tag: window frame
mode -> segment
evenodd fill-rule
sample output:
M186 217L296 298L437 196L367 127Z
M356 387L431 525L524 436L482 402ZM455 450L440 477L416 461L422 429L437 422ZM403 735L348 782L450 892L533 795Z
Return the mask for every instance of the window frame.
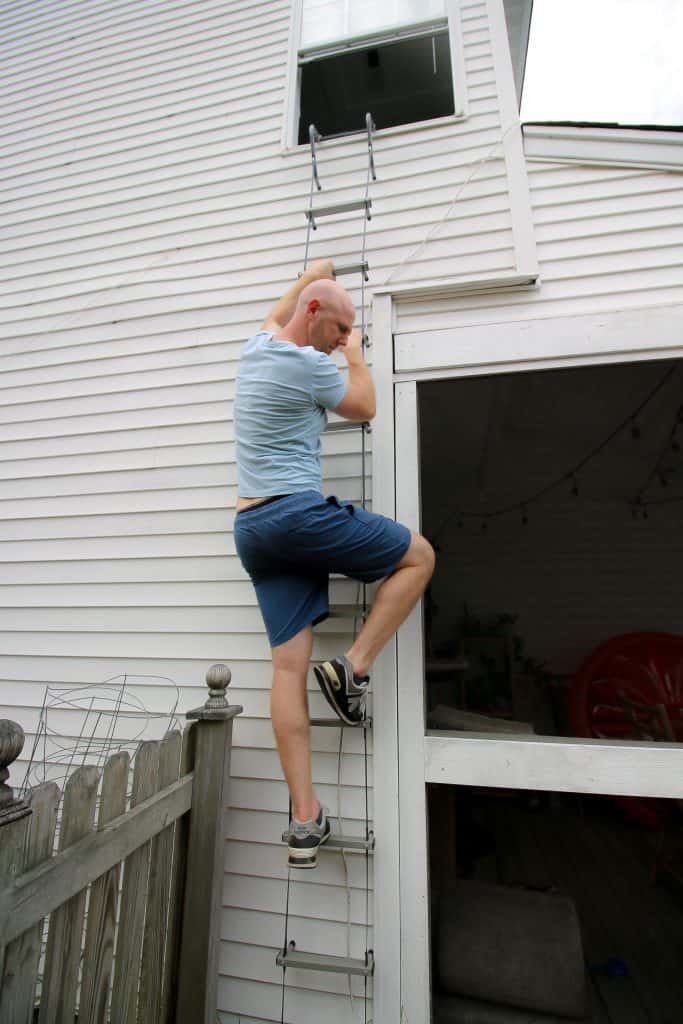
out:
M434 19L393 30L351 37L337 42L330 42L314 47L300 47L303 6L303 0L293 0L288 49L288 64L284 120L281 147L283 153L300 152L305 144L297 143L300 112L301 66L300 56L304 56L304 62L309 63L319 58L397 39L408 39L431 34L438 27L443 31L444 19ZM460 0L445 0L455 112L442 117L379 129L381 135L398 134L461 121L467 116L466 83L461 23ZM344 143L355 138L354 134L335 135L334 142ZM363 126L359 124L359 132L363 132Z

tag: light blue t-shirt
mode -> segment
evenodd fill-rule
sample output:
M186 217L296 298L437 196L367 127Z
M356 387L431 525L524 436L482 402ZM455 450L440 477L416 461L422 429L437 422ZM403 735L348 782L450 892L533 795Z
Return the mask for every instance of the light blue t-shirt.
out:
M246 342L239 365L234 408L238 494L243 497L262 497L321 488L320 455L320 436L327 420L326 410L336 408L344 397L346 386L334 362L325 354L309 346L301 347L289 341L274 341L272 332L260 331Z

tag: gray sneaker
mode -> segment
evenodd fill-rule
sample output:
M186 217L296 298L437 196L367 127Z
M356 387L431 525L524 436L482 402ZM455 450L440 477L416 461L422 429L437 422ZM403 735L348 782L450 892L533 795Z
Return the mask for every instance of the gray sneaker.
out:
M288 843L288 866L295 868L315 868L317 864L317 854L319 846L326 842L330 834L330 825L325 810L321 807L316 819L301 823L294 820L290 821Z
M346 656L342 655L327 662L314 666L315 677L326 699L340 719L349 725L358 725L364 720L366 712L366 700L369 681L369 676L361 677L355 674L352 665Z

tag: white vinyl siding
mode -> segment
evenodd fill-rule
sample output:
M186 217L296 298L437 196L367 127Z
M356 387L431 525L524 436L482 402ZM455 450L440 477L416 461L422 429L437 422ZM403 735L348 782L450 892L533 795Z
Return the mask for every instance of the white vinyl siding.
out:
M269 650L251 587L235 555L232 530L236 494L232 402L240 346L301 268L310 167L307 149L281 152L291 19L286 0L208 0L189 6L176 0L144 3L43 0L0 8L3 158L0 270L0 712L26 728L27 745L10 781L18 783L30 752L46 683L93 684L121 673L172 678L179 688L181 713L205 700L204 673L214 661L225 661L234 673L228 699L245 707L235 724L233 810L227 842L219 994L223 1021L279 1021L281 975L273 959L282 937L287 862L279 836L287 821L287 798L269 725ZM461 0L466 117L378 132L375 142L378 175L368 233L370 280L366 296L383 283L461 281L517 271L508 173L486 0ZM530 168L536 224L544 259L544 288L526 314L601 301L659 301L682 292L673 264L680 188L678 176L540 165ZM290 933L302 947L346 954L346 881L340 855L324 854L315 875L293 886ZM288 970L286 1006L289 1019L347 1024L354 1020L345 978ZM365 182L366 152L361 138L320 144L321 202L358 199ZM353 501L361 497L358 435L350 431L325 438L323 468L326 490ZM462 315L491 318L500 299L400 306L401 330L454 325ZM360 833L364 815L361 735L344 735L341 789L346 830ZM315 657L333 655L348 642L356 585L335 580L332 601L346 610L316 630ZM342 263L358 258L358 218L321 223L311 251ZM337 808L337 731L313 731L315 782L334 815ZM352 955L365 949L365 886L363 858L349 854ZM580 211L604 211L605 254L581 240ZM170 689L159 677L141 687L149 711L159 713L173 704ZM311 689L311 712L325 714L323 698ZM74 737L76 718L64 716L64 734ZM576 237L557 250L575 221Z
M683 298L679 258L683 243L683 173L670 170L583 165L564 161L545 162L535 160L527 165L540 273L540 288L504 297L500 293L426 302L403 302L399 309L399 333L569 315L573 316L680 302Z

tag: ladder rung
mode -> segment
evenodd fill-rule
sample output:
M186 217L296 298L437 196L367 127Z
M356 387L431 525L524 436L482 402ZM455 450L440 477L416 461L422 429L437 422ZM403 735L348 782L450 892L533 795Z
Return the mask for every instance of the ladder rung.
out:
M317 218L353 212L365 208L367 220L371 220L371 215L370 211L372 203L371 199L361 199L361 200L316 207L317 208L310 207L305 211L305 215L315 230L315 222Z
M302 952L289 948L285 954L281 950L276 956L276 964L281 967L290 967L327 972L358 975L367 977L372 976L374 969L374 957L372 951L368 952L366 959L359 959L322 954Z
M325 727L358 728L371 728L372 722L371 717L367 717L356 725L351 726L340 719L336 717L334 718L310 718L310 726Z
M371 424L367 421L359 422L361 421L339 420L327 424L324 431L325 434L329 433L344 432L361 429L371 432Z
M366 281L368 280L368 276L369 264L365 261L355 263L335 266L335 273L337 277L355 273L362 272Z
M367 840L361 837L354 837L337 834L333 834L322 844L318 848L319 852L329 849L340 849L352 851L369 852L374 852L375 844L374 834L370 832L370 836ZM288 842L289 838L289 833L287 830L282 833L282 842Z

